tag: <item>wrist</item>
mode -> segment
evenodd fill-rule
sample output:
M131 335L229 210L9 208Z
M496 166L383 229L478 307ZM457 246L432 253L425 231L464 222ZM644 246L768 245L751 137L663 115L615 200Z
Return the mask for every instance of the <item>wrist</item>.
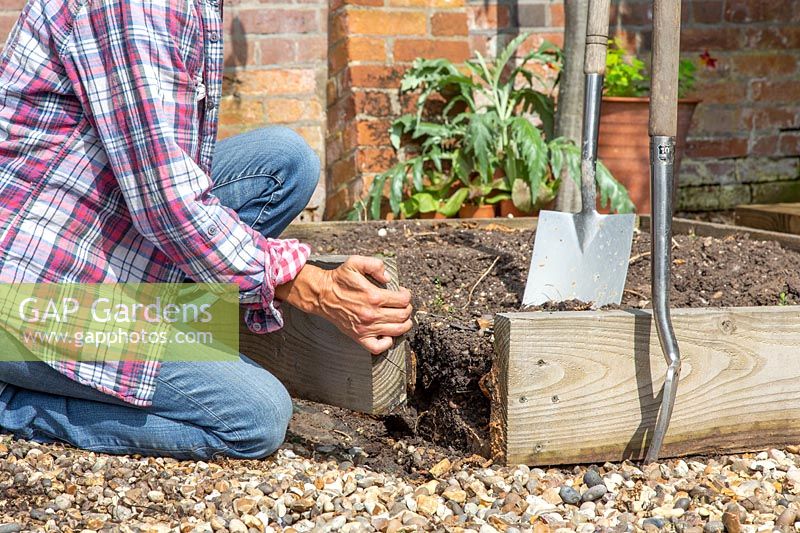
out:
M325 283L323 279L327 272L313 265L307 264L298 272L296 277L288 283L277 286L275 290L275 298L280 301L288 303L294 307L304 312L313 313L319 309L321 297Z

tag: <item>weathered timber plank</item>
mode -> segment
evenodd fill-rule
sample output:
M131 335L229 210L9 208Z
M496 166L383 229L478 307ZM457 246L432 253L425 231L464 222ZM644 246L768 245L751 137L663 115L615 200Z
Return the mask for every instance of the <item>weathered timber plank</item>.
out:
M673 234L693 234L699 236L721 238L736 234L748 234L752 239L778 242L787 249L800 250L800 236L777 232L761 230L753 228L712 223L685 219L675 218L673 222ZM640 217L640 228L645 231L649 231L649 217Z
M372 414L384 414L406 400L406 362L407 342L399 338L392 349L379 356L374 356L338 330L334 325L320 317L304 313L287 304L282 305L286 326L277 332L264 335L251 333L243 323L240 329L240 351L266 368L282 382L293 396ZM318 266L331 269L341 264L346 258L342 256L321 256L312 258L310 262ZM385 263L392 280L388 288L395 290L399 288L396 261L392 258L384 258Z
M510 313L497 315L495 336L498 377L501 381L492 425L494 452L509 463L554 464L613 461L642 458L655 424L666 367L649 310L543 313ZM683 366L673 418L661 454L667 456L749 450L800 442L800 307L761 307L757 308L675 309L672 315L683 358Z
M442 225L454 228L476 228L489 229L501 227L514 230L535 229L538 219L534 217L522 217L520 218L468 219L417 219L405 221L399 221L373 220L361 222L345 221L307 222L290 224L280 237L285 238L294 238L303 241L307 241L323 235L329 238L345 234L358 227L372 227L376 232L381 228L389 228L403 224L407 224L412 227L417 227L422 231L427 231L433 227Z
M779 203L777 204L759 204L739 206L735 209L735 220L738 225L746 226L771 231L800 235L800 203Z
M691 234L721 238L740 233L745 233L755 239L777 241L789 249L800 250L800 236L778 232L761 230L753 228L712 223L687 219L673 218L673 230L675 234ZM375 231L383 227L390 228L402 223L397 221L376 221L360 222L339 221L335 222L292 223L281 237L303 240L310 240L319 235L330 237L345 234L362 225L374 227ZM424 230L441 224L456 228L477 228L490 229L500 227L516 230L536 229L537 218L526 217L524 218L505 218L465 220L454 219L440 220L414 220L405 222ZM650 223L649 216L644 215L636 218L636 227L649 232Z

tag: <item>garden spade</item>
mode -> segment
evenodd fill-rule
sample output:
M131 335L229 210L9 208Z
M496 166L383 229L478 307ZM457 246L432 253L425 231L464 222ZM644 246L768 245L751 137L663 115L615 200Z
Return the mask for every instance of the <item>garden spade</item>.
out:
M652 74L649 123L650 149L652 217L651 224L651 275L654 319L661 348L668 365L661 404L654 432L645 459L648 463L657 459L670 422L676 395L681 365L680 352L671 322L669 300L672 232L672 191L674 176L675 137L677 129L677 105L680 28L680 2L673 0L654 0L653 25Z
M588 18L584 69L586 86L585 93L581 158L581 211L574 214L543 210L539 216L532 259L522 305L538 305L550 301L580 300L596 307L620 303L626 278L634 226L634 214L601 215L597 212L595 182L599 120L608 40L609 0L590 0Z

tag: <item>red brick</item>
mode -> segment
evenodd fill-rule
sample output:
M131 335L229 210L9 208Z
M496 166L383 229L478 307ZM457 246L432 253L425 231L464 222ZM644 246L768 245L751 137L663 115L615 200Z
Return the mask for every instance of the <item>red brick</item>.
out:
M468 13L469 15L469 27L477 29L500 29L508 27L510 23L510 12L507 5L487 4L476 6L470 6Z
M343 70L348 64L348 54L347 43L344 41L339 41L328 49L328 60L329 76Z
M288 98L277 98L266 101L268 117L271 123L282 124L292 123L302 121L317 121L322 120L322 108L320 102L314 99Z
M715 24L721 22L723 17L723 0L693 0L691 8L694 22L702 24Z
M564 7L563 3L555 3L550 6L550 10L549 27L564 27L565 23L565 16Z
M333 162L329 168L331 183L334 190L350 182L356 175L356 168L354 156L350 156L349 158Z
M796 71L797 61L797 57L793 55L776 53L753 53L733 56L733 67L736 72L745 76L783 76L792 74Z
M363 88L394 88L399 87L404 69L395 66L371 65L353 65L350 69L350 81L353 86Z
M794 131L790 132L784 132L780 133L779 150L780 155L789 156L800 156L800 132Z
M682 29L680 39L680 47L682 51L703 51L707 49L711 51L726 50L740 50L743 37L742 31L734 27L727 27L717 26L708 28L693 27Z
M754 156L778 156L780 139L779 135L756 135L749 151L749 155Z
M766 22L783 22L787 20L787 16L795 13L797 9L796 0L726 0L724 15L724 20L735 23Z
M242 29L245 33L268 34L291 33L302 33L315 32L320 30L318 9L284 9L272 8L246 9L240 9L234 19L240 21Z
M348 95L338 101L328 105L327 119L329 131L343 131L354 119L356 114L352 95Z
M361 61L386 62L386 42L384 39L371 37L350 37L347 41L347 50L349 61Z
M359 172L374 172L378 173L386 171L396 162L395 153L391 148L369 147L363 147L356 150L356 166Z
M691 130L694 135L701 135L704 133L726 133L740 131L742 114L742 109L738 107L733 107L710 105L700 105L695 112L692 123L693 125Z
M750 83L752 99L756 101L790 102L795 103L800 101L800 80L789 80L785 81L773 80L762 80L755 80Z
M297 38L296 60L299 62L323 62L327 59L328 45L327 38L323 36L306 36Z
M294 40L280 37L258 40L258 44L261 56L261 64L266 65L273 65L290 63L295 60L295 44Z
M768 107L766 108L749 108L744 111L742 117L743 125L749 129L756 130L764 130L769 129L773 130L795 128L800 128L800 124L798 120L800 113L797 108L790 108L780 107L778 108Z
M436 12L431 17L431 31L434 36L466 36L468 31L467 26L467 18L466 13L460 12Z
M691 96L695 96L702 99L705 105L710 104L732 104L744 102L748 97L747 84L742 81L721 80L713 83L700 83Z
M692 139L687 142L686 151L686 157L697 158L722 158L743 157L748 155L748 138L705 138L703 139Z
M383 92L371 91L359 91L354 93L355 105L356 113L364 114L376 117L387 117L393 115L391 100L389 94Z
M800 48L800 28L797 24L792 26L786 25L781 26L773 25L766 27L748 27L743 29L744 33L744 46L749 49L795 49Z
M249 70L236 73L236 78L239 82L237 88L239 93L245 95L264 95L313 94L316 89L316 69L275 69L273 70Z
M466 40L450 41L436 41L421 39L396 39L394 49L394 60L400 62L410 62L419 57L423 57L428 59L445 58L457 63L463 62L470 57L470 53L469 46Z
M446 8L464 7L465 0L387 0L387 6L406 7L423 7Z
M382 10L354 10L347 11L346 18L347 29L351 35L419 35L425 34L427 30L427 19L424 12L398 12Z
M252 41L248 41L238 38L234 39L225 39L225 49L224 68L233 68L256 64L256 43Z
M391 124L391 120L374 120L366 121L362 120L357 123L357 140L360 146L389 146L390 144L388 131Z
M19 14L0 14L0 44L4 44L11 30L19 17Z

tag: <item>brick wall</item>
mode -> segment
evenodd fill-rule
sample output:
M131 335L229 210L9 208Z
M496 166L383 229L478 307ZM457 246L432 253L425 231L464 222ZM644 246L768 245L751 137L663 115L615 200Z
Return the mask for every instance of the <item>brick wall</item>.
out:
M397 90L403 70L417 57L444 57L462 63L470 54L467 36L467 18L463 0L331 0L329 20L329 52L327 161L328 161L326 218L341 218L365 192L376 174L388 168L395 161L387 131L392 118L409 109L408 101L400 101Z
M225 0L225 77L220 119L220 138L268 125L285 125L300 133L325 161L326 102L325 85L327 58L327 0L286 0L270 1L268 8L260 0ZM302 219L321 219L325 204L325 181L324 172L318 187Z
M718 60L716 70L700 69L698 87L692 96L703 99L695 114L687 145L686 158L682 164L679 207L686 210L726 209L742 203L767 203L779 201L800 201L800 36L800 0L683 0L681 48L683 58L696 59L705 49ZM625 0L614 6L612 17L616 31L629 35L641 51L649 50L651 41L650 25L653 16L648 2Z
M286 125L299 132L324 160L325 151L326 111L325 83L327 62L327 0L271 0L268 6L258 0L225 0L225 66L224 97L221 104L219 139L266 125ZM0 41L4 41L24 4L24 0L0 0ZM325 203L325 180L324 176L302 219L321 219Z
M400 101L396 89L403 71L415 56L444 56L460 62L476 50L491 55L521 31L533 31L530 48L545 38L561 44L564 13L562 0L269 0L226 0L226 80L220 132L221 137L269 124L285 124L299 131L321 155L326 170L306 217L340 217L367 188L373 176L394 162L385 131L391 119L409 108L407 101ZM683 0L683 57L693 58L706 49L719 60L716 71L702 71L696 95L704 99L696 113L681 174L680 206L685 209L729 208L737 203L800 199L800 0ZM612 0L612 31L625 37L643 57L649 56L651 13L649 0ZM5 38L24 0L0 0L0 39Z
M693 96L703 99L694 118L681 171L680 208L687 210L725 209L747 202L800 201L800 35L800 0L683 0L681 49L683 58L696 59L705 49L719 61L715 70L699 70L699 83ZM538 37L561 43L563 20L563 2L554 0L469 0L470 43L474 49L492 52L521 31L532 31ZM624 38L640 56L648 60L651 41L652 10L650 0L612 0L611 32Z

